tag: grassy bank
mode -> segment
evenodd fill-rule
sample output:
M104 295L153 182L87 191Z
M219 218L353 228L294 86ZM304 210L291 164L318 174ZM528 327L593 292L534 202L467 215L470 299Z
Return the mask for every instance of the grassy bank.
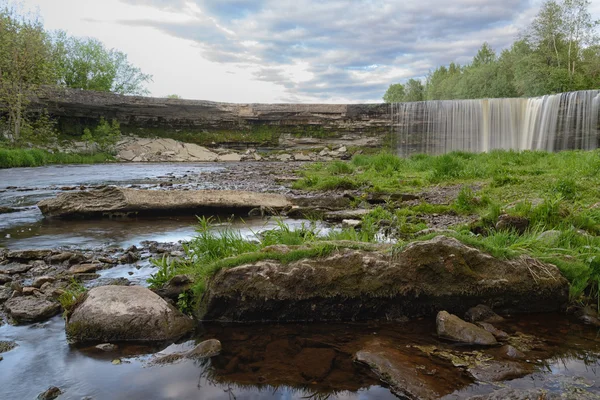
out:
M359 229L343 229L321 236L313 225L294 230L282 225L249 241L245 240L235 231L227 230L215 234L206 220L201 221L197 237L187 245L187 257L183 261L160 260L156 263L161 267L150 283L158 287L177 273L187 273L195 277L194 295L183 300L184 305L202 296L207 279L222 268L268 259L284 262L327 254L339 247L377 241L383 235L394 242L397 252L413 240L425 240L442 233L451 236L500 258L513 258L525 255L557 265L571 284L571 294L573 302L594 303L600 299L600 151L586 152L575 151L557 153L497 151L485 154L453 153L440 156L418 155L405 160L389 154L360 155L347 162L338 161L309 165L302 173L302 178L294 184L296 188L315 190L355 189L359 194L353 205L365 206L368 193L426 193L419 200L406 203L390 202L376 207L364 218ZM423 231L433 226L431 222L451 215L457 222L442 232ZM301 246L286 254L264 248L276 244ZM501 218L527 223L523 226L497 224ZM339 240L351 241L340 245Z
M27 167L34 167L52 164L88 164L108 162L115 159L111 156L105 153L91 154L53 153L39 149L0 148L0 168Z

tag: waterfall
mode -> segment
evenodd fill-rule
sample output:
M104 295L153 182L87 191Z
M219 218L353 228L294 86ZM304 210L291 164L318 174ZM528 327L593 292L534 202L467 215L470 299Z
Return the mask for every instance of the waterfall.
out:
M569 149L580 149L589 150L598 148L600 140L600 90L588 90L529 98L513 98L462 100L441 100L391 104L392 129L397 153L402 156L418 153L439 154L457 150L475 152L484 152L496 149L559 151Z

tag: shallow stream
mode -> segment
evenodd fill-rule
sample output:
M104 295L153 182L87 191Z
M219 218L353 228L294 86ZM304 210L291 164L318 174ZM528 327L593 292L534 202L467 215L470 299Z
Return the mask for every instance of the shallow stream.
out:
M65 392L59 399L353 399L383 400L397 398L371 371L353 361L354 354L374 341L384 343L406 355L410 362L437 377L434 389L449 399L462 399L501 388L532 389L540 388L567 398L600 398L600 338L596 329L586 326L563 315L510 316L501 328L512 334L519 332L538 338L527 362L531 369L525 376L495 384L479 384L461 374L455 375L439 360L424 355L416 346L431 346L448 350L474 350L442 342L436 338L434 320L423 320L391 324L364 323L356 324L284 324L238 325L207 324L199 326L195 335L178 344L169 344L156 348L119 344L118 351L105 353L92 348L78 348L67 345L63 321L59 315L44 323L20 326L0 325L0 340L14 340L19 345L16 349L0 354L0 399L32 399L52 385L59 387ZM0 214L0 247L14 249L66 247L80 249L104 248L109 246L126 247L145 241L174 242L191 238L195 230L195 216L91 221L45 221L35 206L36 202L71 187L109 184L150 186L178 177L219 173L231 167L226 164L113 164L109 165L48 167L0 170L0 206L19 207L18 213ZM157 355L180 351L193 347L195 342L215 337L222 342L224 352L206 362L184 360L172 364L156 365L153 361ZM137 265L120 265L100 272L101 278L125 277L135 284L143 284L154 268L145 260ZM237 220L232 223L246 235L274 226L277 221L251 218L243 222ZM286 220L290 224L302 224L300 220Z

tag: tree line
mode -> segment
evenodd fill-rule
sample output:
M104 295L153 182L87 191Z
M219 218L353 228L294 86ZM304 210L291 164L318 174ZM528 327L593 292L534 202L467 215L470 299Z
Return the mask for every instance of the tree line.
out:
M46 30L39 18L18 12L17 7L5 0L0 1L0 140L16 143L27 141L37 141L55 136L52 120L47 115L30 113L28 108L30 96L43 85L101 91L107 91L122 94L141 95L149 93L144 85L150 81L152 77L129 62L125 53L115 49L109 49L101 42L92 38L81 38L70 36L64 31L53 32Z
M440 66L428 74L424 82L418 79L410 79L404 84L398 83L390 85L383 97L384 102L405 102L429 100L513 97L532 97L555 93L600 88L600 38L597 31L600 21L593 21L589 12L590 0L550 0L545 2L532 22L519 36L510 48L501 51L499 56L486 42L480 48L470 64L462 65L453 62L446 66Z

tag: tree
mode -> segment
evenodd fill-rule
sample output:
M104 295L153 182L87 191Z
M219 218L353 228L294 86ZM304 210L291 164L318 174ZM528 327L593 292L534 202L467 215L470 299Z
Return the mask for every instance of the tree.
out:
M405 91L404 86L399 83L395 84L391 84L387 90L383 97L384 102L389 103L400 102L404 101Z
M406 90L403 101L408 102L424 101L424 87L421 80L414 79L410 78L407 82L405 86L405 90Z
M125 54L115 49L107 50L101 41L91 38L83 38L67 37L63 32L56 35L55 46L65 50L60 52L62 57L58 61L58 69L60 73L59 83L72 88L78 88L87 90L106 91L122 94L142 95L148 93L143 84L150 81L152 76L142 73L140 69L129 63Z
M39 19L22 17L17 14L15 10L4 5L0 10L0 101L6 105L8 131L3 135L11 137L14 142L20 140L22 131L28 122L25 116L29 92L34 88L40 85L51 83L55 78L52 61L53 59L51 43Z

